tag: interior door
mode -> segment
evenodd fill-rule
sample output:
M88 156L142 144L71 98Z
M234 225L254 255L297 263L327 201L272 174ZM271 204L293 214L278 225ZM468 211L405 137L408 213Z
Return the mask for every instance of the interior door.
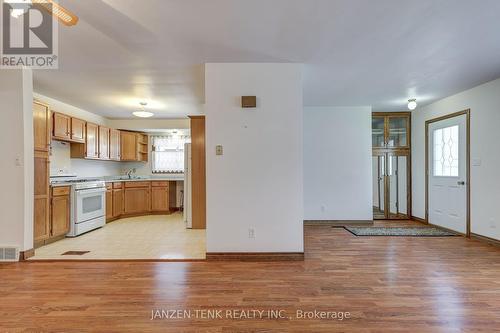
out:
M465 234L467 233L467 186L470 185L466 183L467 173L467 137L466 139L467 132L466 128L467 118L466 114L431 123L428 128L428 203L428 215L429 223Z

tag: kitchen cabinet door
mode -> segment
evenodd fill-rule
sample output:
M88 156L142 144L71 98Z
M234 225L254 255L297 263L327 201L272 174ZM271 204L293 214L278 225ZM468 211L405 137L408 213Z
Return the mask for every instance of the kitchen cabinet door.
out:
M142 188L126 188L124 194L125 192L124 201L124 210L125 214L145 213L150 211L150 187L144 187Z
M51 215L51 236L54 237L65 235L69 232L70 226L70 195L64 195L62 196L52 196Z
M113 218L113 191L111 190L107 190L106 193L106 221L107 221Z
M87 123L86 126L86 158L91 158L95 159L99 157L98 152L99 154L99 142L98 138L99 136L98 125L91 123Z
M71 140L71 117L68 116L60 113L54 113L53 116L53 137L60 140Z
M33 117L34 125L33 123L34 135L34 149L37 151L43 151L48 152L49 150L51 140L50 129L50 111L48 105L42 104L44 103L34 102L33 105Z
M114 189L113 192L113 218L116 218L123 214L123 190L121 189Z
M49 181L49 158L48 153L35 151L34 156L34 241L42 241L50 237L50 204Z
M110 159L110 129L106 127L99 126L99 131L98 129L99 135L98 139L99 143L99 159L107 160Z
M151 192L152 196L151 194L152 199L151 200L151 210L156 212L161 211L168 211L169 209L169 188L167 187L152 187Z
M113 160L120 161L120 132L119 130L111 129L110 132L110 159Z
M86 122L82 120L75 118L71 118L71 140L74 142L85 143L85 134Z
M138 161L137 144L137 137L136 133L132 132L121 131L120 135L121 139L120 145L121 147L121 161Z

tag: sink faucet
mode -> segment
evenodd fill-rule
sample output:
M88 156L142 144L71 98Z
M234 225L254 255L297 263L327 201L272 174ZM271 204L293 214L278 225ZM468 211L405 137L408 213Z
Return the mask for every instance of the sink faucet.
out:
M132 178L131 173L135 173L134 174L136 173L136 168L132 168L134 169L130 169L126 174L130 180Z

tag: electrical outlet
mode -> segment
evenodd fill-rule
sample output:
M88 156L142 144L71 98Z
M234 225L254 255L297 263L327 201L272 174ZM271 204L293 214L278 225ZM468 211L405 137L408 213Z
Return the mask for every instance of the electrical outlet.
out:
M256 238L255 237L255 229L251 228L249 228L248 231L248 237L252 239Z
M325 212L326 210L326 209L325 205L321 205L320 210L321 208L321 212Z
M223 155L223 146L221 145L217 145L216 148L216 155Z
M490 218L489 220L490 228L495 229L496 227L495 221L494 218Z

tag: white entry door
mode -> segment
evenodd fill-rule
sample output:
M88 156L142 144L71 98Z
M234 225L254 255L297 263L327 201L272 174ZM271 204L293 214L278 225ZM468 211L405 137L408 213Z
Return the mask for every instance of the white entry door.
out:
M428 154L428 170L429 184L428 203L429 223L459 232L463 234L467 234L467 186L470 185L466 183L467 167L466 137L467 133L466 129L467 115L461 115L429 124L428 131Z

